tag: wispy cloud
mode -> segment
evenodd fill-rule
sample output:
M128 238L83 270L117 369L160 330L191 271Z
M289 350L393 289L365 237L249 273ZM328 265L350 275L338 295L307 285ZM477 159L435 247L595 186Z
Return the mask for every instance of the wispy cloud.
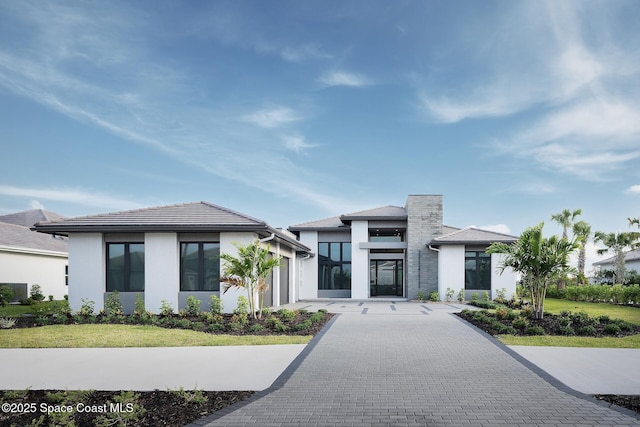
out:
M143 207L139 203L105 194L97 193L93 191L88 191L73 189L39 188L31 188L0 185L0 195L24 198L36 198L34 199L71 203L86 206L114 210L133 209ZM34 208L43 206L41 202L33 200L29 205Z
M322 75L318 81L327 86L344 86L360 88L373 84L372 80L363 75L345 72L343 71L334 71Z
M286 148L297 153L301 153L305 151L305 150L309 148L315 147L318 145L314 144L308 143L302 135L295 134L293 135L287 135L282 138L285 148Z
M289 108L285 107L274 107L276 108L264 109L243 116L242 120L264 128L275 128L301 120L301 117L296 112Z
M628 193L633 194L640 194L640 185L631 185L627 190Z

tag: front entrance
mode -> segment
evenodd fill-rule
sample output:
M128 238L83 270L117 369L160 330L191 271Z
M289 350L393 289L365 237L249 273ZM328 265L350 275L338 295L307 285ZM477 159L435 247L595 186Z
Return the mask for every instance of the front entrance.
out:
M396 259L392 260L370 260L370 294L372 297L379 296L403 296L403 279L404 275L403 268L403 260Z

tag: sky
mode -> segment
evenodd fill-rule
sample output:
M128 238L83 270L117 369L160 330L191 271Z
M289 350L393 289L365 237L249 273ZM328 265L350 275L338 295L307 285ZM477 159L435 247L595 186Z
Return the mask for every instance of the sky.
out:
M444 223L456 227L476 226L513 234L544 221L546 235L562 232L549 218L564 209L580 209L595 231L629 231L627 217L640 217L640 2L634 0L578 1L268 1L20 1L0 1L0 214L40 207L69 217L204 200L259 218L276 228L384 205L403 206L408 194L444 194ZM597 260L593 244L589 256Z

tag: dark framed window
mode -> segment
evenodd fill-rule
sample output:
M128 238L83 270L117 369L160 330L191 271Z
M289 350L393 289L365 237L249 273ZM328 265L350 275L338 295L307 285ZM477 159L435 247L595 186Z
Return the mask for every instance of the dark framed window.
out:
M483 251L465 251L465 290L491 290L491 259L490 255Z
M65 265L65 286L68 286L68 282L69 276L68 267L69 269L68 265Z
M181 242L181 256L180 291L220 291L220 244L216 242Z
M107 280L106 289L108 293L116 290L120 292L144 292L144 243L107 243L106 247L107 255Z
M345 242L333 242L331 243L319 243L318 252L318 266L319 274L318 289L325 290L336 290L338 289L347 290L351 289L351 243Z
M404 231L396 229L369 229L369 242L404 242Z

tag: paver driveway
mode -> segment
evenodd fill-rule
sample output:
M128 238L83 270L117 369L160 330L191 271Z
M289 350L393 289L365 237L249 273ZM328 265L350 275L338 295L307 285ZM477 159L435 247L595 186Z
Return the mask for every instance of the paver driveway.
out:
M434 426L543 426L564 425L587 426L615 426L640 425L638 418L562 391L555 387L491 342L482 334L450 314L455 308L445 305L423 305L412 303L366 302L330 306L331 311L342 312L295 370L269 391L261 393L247 404L234 407L195 424L211 426Z

